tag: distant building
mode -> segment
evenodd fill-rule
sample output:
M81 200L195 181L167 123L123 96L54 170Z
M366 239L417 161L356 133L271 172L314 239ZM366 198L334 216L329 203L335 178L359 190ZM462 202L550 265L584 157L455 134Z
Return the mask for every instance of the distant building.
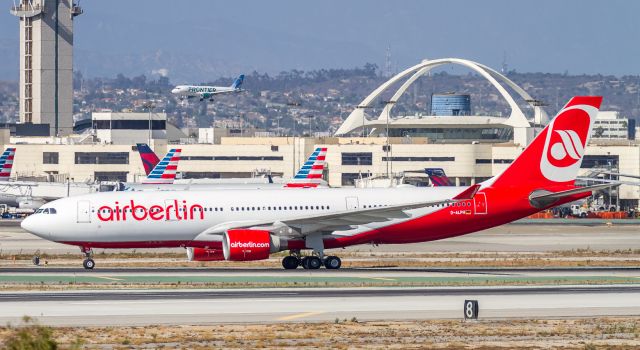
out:
M471 115L471 99L469 94L445 93L447 94L432 94L431 99L431 115L438 116L467 116Z
M73 119L73 18L82 13L82 9L70 0L56 1L34 0L21 0L18 4L12 7L10 13L20 18L20 100L19 115L21 123L48 124L50 129L49 134L53 136L64 136L72 133Z
M96 137L103 143L120 144L134 144L138 142L144 142L150 139L167 139L167 125L165 113L129 113L107 112L97 112L92 114L92 127L95 132ZM148 123L151 122L151 129Z
M621 117L618 111L600 111L594 124L591 137L595 139L629 139L631 140L635 138L635 120L631 120L631 124L629 119Z

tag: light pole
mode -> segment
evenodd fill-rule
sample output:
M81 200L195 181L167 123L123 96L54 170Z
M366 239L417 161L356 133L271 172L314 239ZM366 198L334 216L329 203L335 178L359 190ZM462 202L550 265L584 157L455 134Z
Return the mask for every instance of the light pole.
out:
M152 132L152 118L151 116L152 110L155 106L152 102L148 101L142 106L147 109L148 113L148 144L151 148Z
M313 115L309 115L307 116L308 120L309 128L309 132L308 136L311 137L312 131L312 124L311 124L314 117Z
M387 169L387 176L390 180L390 175L392 171L389 153L390 152L389 133L390 111L391 106L393 105L397 102L393 100L388 100L390 101L382 101L382 102L385 106L386 114L387 112L386 119L386 155L387 165L386 163Z
M70 185L71 181L75 180L73 179L75 178L69 178L68 176L67 181L67 197L71 196L70 195Z
M360 105L359 105L355 107L358 109L362 109L363 110L362 123L362 137L364 138L366 134L365 122L366 120L365 116L364 109L369 109L373 108L373 106L364 105L366 106Z

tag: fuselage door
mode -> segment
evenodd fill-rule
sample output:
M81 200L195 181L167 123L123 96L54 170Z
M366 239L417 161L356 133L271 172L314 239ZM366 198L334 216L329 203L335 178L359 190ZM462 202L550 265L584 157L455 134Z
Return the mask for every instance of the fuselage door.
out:
M77 223L90 223L91 221L91 206L90 201L86 200L81 200L77 202Z
M484 215L482 214L487 214L487 207L486 194L483 192L479 192L474 196L475 210L475 214Z
M177 221L178 219L178 200L168 199L164 201L165 207L165 214L166 212L165 219L167 221Z
M351 210L358 209L359 207L358 197L345 197L346 202L346 206L347 210Z

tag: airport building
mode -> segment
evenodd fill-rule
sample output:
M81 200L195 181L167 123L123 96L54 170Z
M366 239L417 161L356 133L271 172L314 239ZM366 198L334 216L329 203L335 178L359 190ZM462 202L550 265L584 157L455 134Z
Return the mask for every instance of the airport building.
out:
M323 146L328 148L326 179L331 186L353 186L356 179L367 177L423 173L426 167L443 168L456 185L470 185L497 175L511 163L548 121L548 116L538 103L521 88L494 70L474 62L457 59L443 59L423 62L393 77L366 97L344 122L333 137L248 137L262 135L248 129L239 134L232 129L203 128L184 132L170 125L163 113L94 113L90 128L78 134L61 137L27 137L12 135L7 128L0 131L0 141L7 147L17 147L13 176L24 178L72 179L76 182L107 181L140 181L145 175L134 143L151 141L150 145L160 157L171 148L180 148L182 152L178 169L183 178L218 178L249 177L269 173L275 176L292 177L315 147ZM365 112L378 96L395 82L406 79L390 100L395 102L419 76L442 64L460 64L475 70L493 84L512 109L507 117L468 115L470 100L463 95L442 95L437 115L421 116L392 116L393 103L388 103L379 116L368 116ZM598 124L607 130L594 136L587 148L582 172L599 169L640 176L640 142L617 136L622 123L617 115L604 112ZM640 186L622 185L616 194L623 209L640 205ZM499 81L507 85L523 99L533 113L528 118ZM445 100L449 97L457 97L450 101Z
M20 19L20 79L19 86L20 90L19 111L20 123L47 125L49 135L60 136L70 135L73 131L73 19L82 13L82 9L71 0L48 1L44 0L22 0L11 8L10 13Z

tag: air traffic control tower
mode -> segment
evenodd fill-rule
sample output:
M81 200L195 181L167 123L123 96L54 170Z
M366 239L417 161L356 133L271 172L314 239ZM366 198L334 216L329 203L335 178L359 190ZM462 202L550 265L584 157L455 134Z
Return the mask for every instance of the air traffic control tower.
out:
M70 0L19 0L11 9L10 13L20 18L20 110L19 114L21 123L48 124L51 136L64 136L73 132L73 17L82 14L82 9Z

